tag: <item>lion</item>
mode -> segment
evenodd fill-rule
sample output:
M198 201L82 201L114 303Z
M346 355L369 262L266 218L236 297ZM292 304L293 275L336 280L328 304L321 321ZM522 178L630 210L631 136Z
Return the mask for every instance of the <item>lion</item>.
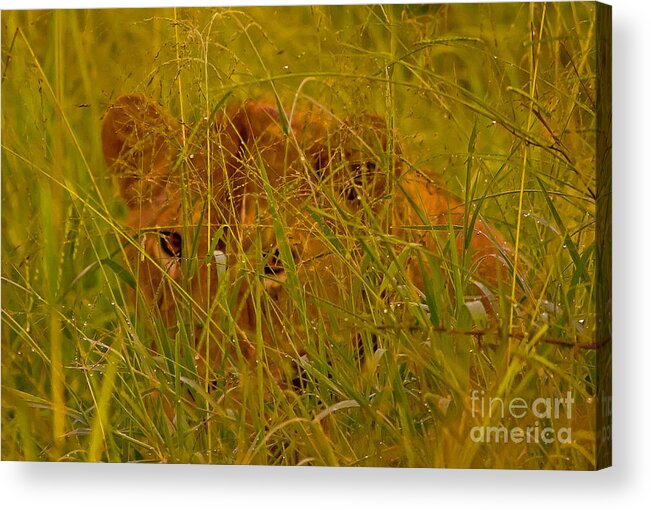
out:
M501 237L479 217L469 232L464 232L464 203L438 183L437 179L409 166L402 156L399 142L381 117L364 114L353 120L343 120L315 105L297 106L286 112L279 103L251 100L220 106L194 125L184 124L158 103L140 94L121 95L106 111L100 126L104 157L118 183L120 195L128 210L127 226L133 234L129 255L130 267L136 276L138 297L168 328L188 327L198 368L205 375L228 360L265 361L274 377L291 379L327 315L333 337L355 340L354 326L345 317L356 317L356 308L398 303L427 308L424 297L434 271L452 280L444 260L470 256L472 273L462 275L465 287L483 292L497 283L505 268Z

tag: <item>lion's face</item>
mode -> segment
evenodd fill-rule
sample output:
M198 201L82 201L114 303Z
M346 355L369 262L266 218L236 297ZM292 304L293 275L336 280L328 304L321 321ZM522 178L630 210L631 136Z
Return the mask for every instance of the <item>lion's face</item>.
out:
M130 263L146 306L172 328L192 324L197 351L254 358L261 344L280 359L301 356L312 329L316 330L324 317L345 309L341 317L355 316L355 310L380 297L368 286L369 276L361 273L383 264L403 263L410 283L406 292L411 300L418 301L423 283L422 260L399 256L416 243L435 251L446 234L445 230L411 229L415 225L445 225L458 222L463 210L458 201L424 178L403 174L396 144L387 142L385 123L368 116L353 124L340 122L317 111L279 113L278 109L262 103L251 102L231 106L193 126L184 126L157 104L141 95L122 96L107 110L101 129L105 157L118 179L121 194L129 209L128 225L136 232ZM491 280L495 267L495 250L480 219L472 236L478 275ZM368 263L370 242L385 259ZM393 278L377 268L379 280Z

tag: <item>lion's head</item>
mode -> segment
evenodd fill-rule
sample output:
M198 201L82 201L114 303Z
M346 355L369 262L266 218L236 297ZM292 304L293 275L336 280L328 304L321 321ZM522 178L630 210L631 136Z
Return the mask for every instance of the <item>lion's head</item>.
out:
M125 95L108 108L101 125L105 159L119 182L120 193L129 209L128 225L134 232L130 261L132 271L137 275L138 290L148 310L170 328L191 327L198 359L210 358L209 365L233 356L251 360L262 355L275 358L273 365L282 371L286 361L302 356L319 328L330 327L329 338L349 337L358 312L383 299L395 299L405 303L422 303L432 261L440 261L446 250L460 248L465 242L472 251L473 273L466 279L483 282L482 289L496 281L499 255L494 234L478 219L469 238L452 227L463 223L464 205L437 184L402 162L399 146L382 119L365 115L354 121L343 121L315 107L282 111L264 102L243 102L208 114L196 125L184 125L157 103L141 95Z

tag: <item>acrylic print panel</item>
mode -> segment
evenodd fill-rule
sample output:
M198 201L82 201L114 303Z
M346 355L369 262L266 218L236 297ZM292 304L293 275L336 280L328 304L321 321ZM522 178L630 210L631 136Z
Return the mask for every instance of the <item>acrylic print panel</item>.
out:
M610 7L595 3L530 3L16 11L2 12L2 459L13 460L593 470L610 464Z

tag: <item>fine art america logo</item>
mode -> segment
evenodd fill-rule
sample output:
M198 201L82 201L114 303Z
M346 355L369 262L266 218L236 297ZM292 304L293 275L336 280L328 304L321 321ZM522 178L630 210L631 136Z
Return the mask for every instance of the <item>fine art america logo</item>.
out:
M541 397L529 401L521 397L516 397L509 400L498 397L486 397L483 390L474 390L471 394L471 410L473 418L484 418L484 424L495 419L501 420L499 426L480 425L473 427L470 431L471 440L478 443L537 443L550 444L557 441L562 444L569 444L572 440L572 434L571 427L564 427L554 428L553 423L559 420L570 421L572 417L572 408L574 401L571 392L567 392L566 396L553 398ZM533 423L526 426L513 426L507 427L504 422L512 423L515 419Z

